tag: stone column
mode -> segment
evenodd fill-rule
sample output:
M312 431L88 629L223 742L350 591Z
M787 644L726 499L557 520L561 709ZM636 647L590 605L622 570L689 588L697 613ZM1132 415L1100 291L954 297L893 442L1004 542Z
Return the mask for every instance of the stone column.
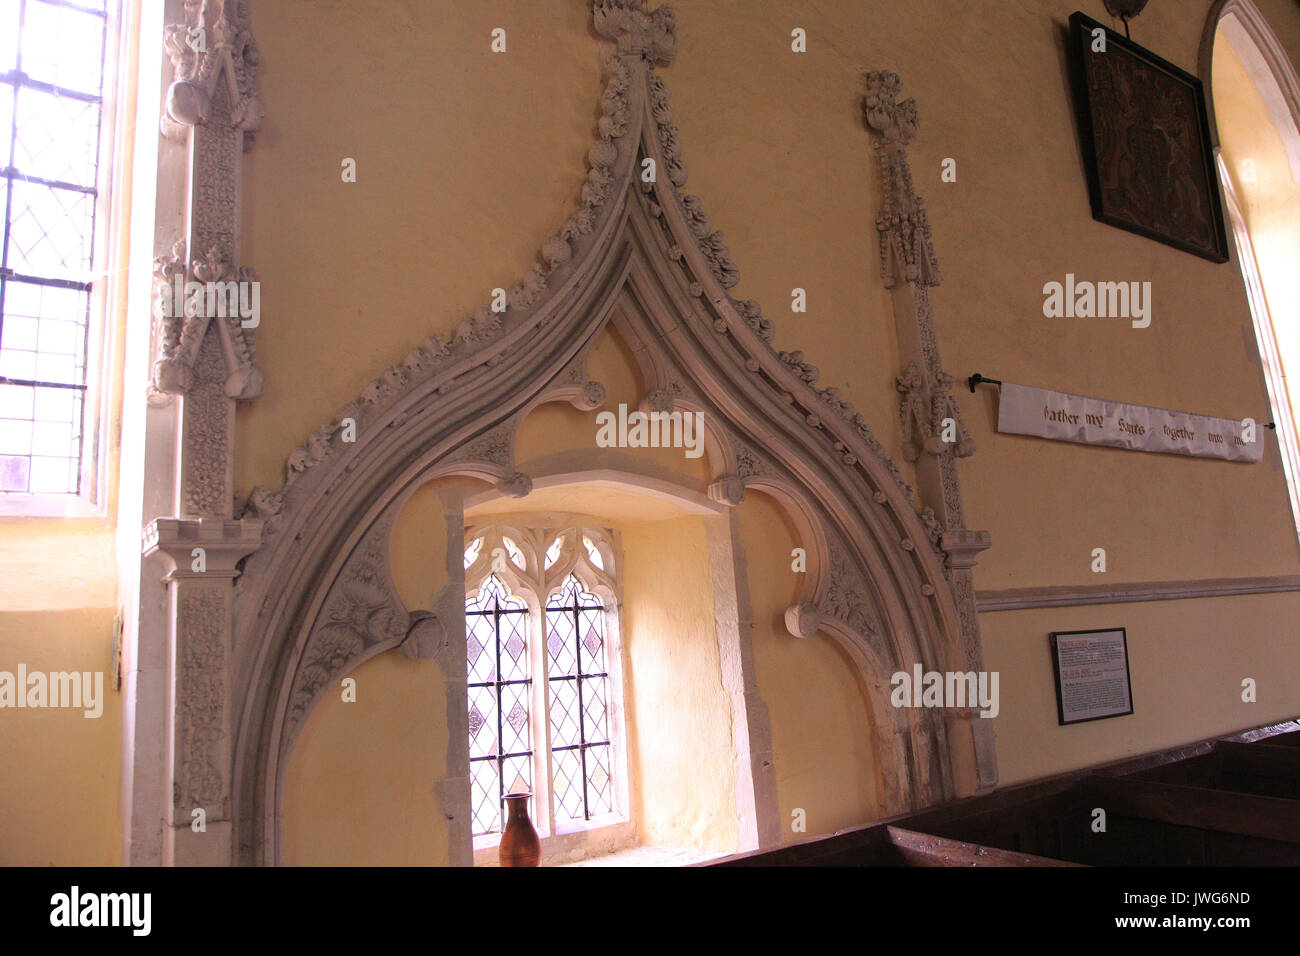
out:
M262 523L236 517L233 490L235 403L259 397L263 379L254 362L253 331L261 317L243 306L260 301L251 271L238 267L242 153L261 124L262 108L253 87L258 58L243 0L186 0L179 9L169 6L182 20L165 27L165 46L174 70L161 123L163 135L187 146L187 175L181 204L183 232L156 261L151 404L175 407L172 514L153 517L144 531L144 557L160 555L167 567L166 692L162 780L163 864L230 864L233 854L230 793L232 716L230 699L233 584L241 560L260 546Z

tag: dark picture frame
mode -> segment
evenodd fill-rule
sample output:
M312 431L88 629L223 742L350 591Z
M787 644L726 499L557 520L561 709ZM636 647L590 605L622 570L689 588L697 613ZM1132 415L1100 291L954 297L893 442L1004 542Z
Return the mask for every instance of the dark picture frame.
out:
M1229 261L1226 229L1203 85L1199 79L1078 11L1069 20L1068 49L1075 108L1094 219L1169 245L1217 263ZM1104 30L1106 52L1094 52L1094 30Z
M1111 627L1109 628L1091 628L1083 630L1051 632L1049 640L1053 661L1053 671L1058 709L1058 726L1064 726L1134 714L1132 686L1126 627ZM1109 635L1119 633L1124 657L1124 677L1127 690L1128 710L1109 712L1090 717L1067 719L1063 690L1062 673L1059 639L1065 637L1096 636Z

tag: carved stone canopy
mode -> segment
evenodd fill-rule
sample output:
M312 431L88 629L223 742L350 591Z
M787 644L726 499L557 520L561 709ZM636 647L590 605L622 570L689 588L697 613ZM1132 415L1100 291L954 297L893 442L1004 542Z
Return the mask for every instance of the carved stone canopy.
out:
M611 325L632 349L646 385L648 407L704 414L712 500L733 506L754 490L772 496L789 514L809 557L803 592L786 616L791 634L807 638L819 629L841 644L867 686L881 766L888 768L886 811L896 812L970 790L969 768L978 764L967 722L952 716L889 707L889 678L895 671L962 669L962 623L933 534L915 509L915 494L859 413L832 388L817 388L818 371L798 352L773 349L774 330L755 303L730 297L739 272L698 198L685 193L686 170L665 84L653 69L675 56L675 22L670 7L647 10L644 0L594 0L592 18L603 43L601 115L579 206L558 234L543 242L538 264L508 291L505 312L482 309L464 321L450 341L435 336L416 346L290 454L282 490L255 489L248 505L265 526L265 545L246 560L235 595L235 806L237 861L277 863L281 853L279 819L285 770L295 737L326 685L372 655L414 641L408 654L438 643L429 609L406 610L393 587L386 557L392 519L415 491L432 480L461 474L492 482L507 494L527 495L533 482L514 462L513 434L531 409L558 400L589 410L604 400L603 389L585 376L585 356L600 331ZM653 182L642 182L643 158L659 171ZM447 621L464 594L448 596Z

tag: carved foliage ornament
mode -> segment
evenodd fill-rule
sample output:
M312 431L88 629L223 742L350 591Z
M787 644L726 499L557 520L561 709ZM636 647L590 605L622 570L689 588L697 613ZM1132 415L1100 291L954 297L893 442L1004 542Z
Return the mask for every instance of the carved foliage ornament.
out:
M599 35L617 43L619 55L632 55L642 58L652 66L658 63L671 64L676 56L675 16L671 6L665 4L652 11L646 11L645 0L592 0L593 27Z
M220 585L189 586L179 603L179 624L183 639L179 641L178 684L176 724L181 767L174 780L173 807L186 818L192 808L208 808L221 805L226 797L220 755L225 732L222 723L225 705L227 663L224 645L225 623L224 597L217 589Z
M261 395L264 377L256 366L255 345L252 329L245 329L237 302L242 288L258 280L250 268L235 269L214 246L186 268L184 239L175 242L170 255L157 258L154 265L154 360L151 384L156 391L167 394L187 393L194 383L194 370L205 335L213 328L218 335L225 368L224 392L228 398L248 401Z
M233 127L244 131L249 138L260 127L263 119L263 107L256 94L255 82L259 59L244 0L185 0L185 23L169 25L166 29L165 45L175 72L175 79L167 91L164 132L175 134L180 131L167 122L181 126L195 126L209 121L218 84L224 84L230 107L229 118Z
M876 146L884 185L884 204L876 225L880 234L880 254L886 285L892 287L903 281L939 285L941 280L924 203L915 193L904 151L918 129L919 116L915 99L896 101L902 82L893 72L874 71L867 74L863 107L867 124L881 136Z
M908 461L916 461L922 449L931 455L939 455L951 448L957 457L968 457L974 453L975 443L966 430L959 408L951 392L955 379L942 371L927 397L927 382L917 363L913 361L896 381L900 397L900 414L904 444L904 455Z
M385 643L395 645L404 639L413 621L404 608L391 578L387 555L391 519L378 524L355 551L332 589L318 618L294 683L288 717L291 728L300 722L324 688L343 675L348 666L367 649Z
M878 638L881 632L879 619L871 607L867 586L854 562L849 559L843 545L835 542L829 548L829 573L826 591L818 606L818 610L823 619L831 619L839 622L857 634L873 639Z

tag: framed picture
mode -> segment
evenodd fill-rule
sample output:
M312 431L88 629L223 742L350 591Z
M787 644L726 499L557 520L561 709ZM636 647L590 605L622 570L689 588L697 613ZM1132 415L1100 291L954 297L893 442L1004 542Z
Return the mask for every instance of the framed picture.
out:
M1228 262L1228 248L1217 170L1212 153L1204 91L1200 80L1078 11L1070 17L1069 50L1075 104L1093 214L1097 220L1167 244L1215 262Z
M1127 649L1126 631L1123 627L1103 630L1053 632L1050 636L1054 665L1057 696L1059 726L1134 713Z

